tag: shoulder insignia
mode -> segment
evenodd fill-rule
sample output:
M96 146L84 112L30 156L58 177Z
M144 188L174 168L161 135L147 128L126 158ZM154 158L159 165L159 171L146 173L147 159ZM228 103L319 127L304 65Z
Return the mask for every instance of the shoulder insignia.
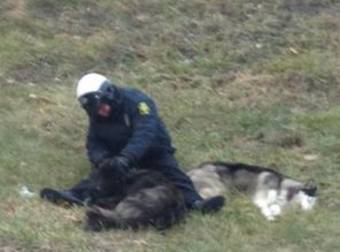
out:
M141 101L138 105L138 109L140 114L143 115L148 115L150 112L150 107L146 104L148 103L142 102Z

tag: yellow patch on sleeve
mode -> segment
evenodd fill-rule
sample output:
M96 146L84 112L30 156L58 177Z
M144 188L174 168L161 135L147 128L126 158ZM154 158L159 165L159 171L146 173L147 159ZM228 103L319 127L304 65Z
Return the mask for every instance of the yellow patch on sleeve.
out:
M139 113L142 115L148 115L150 112L150 107L146 104L148 103L142 102L141 101L138 105Z

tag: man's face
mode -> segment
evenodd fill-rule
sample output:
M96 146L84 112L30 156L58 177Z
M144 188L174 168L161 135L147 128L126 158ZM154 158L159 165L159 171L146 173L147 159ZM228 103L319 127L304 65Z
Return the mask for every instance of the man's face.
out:
M85 109L89 116L99 116L104 118L108 118L111 114L112 107L111 109L111 107L105 99L103 99L102 93L98 92L93 92L95 93L90 93L83 96L79 98L79 101L82 107Z
M105 103L99 103L99 104L98 108L99 107L97 112L98 114L99 115L105 118L108 118L110 116L111 112L111 106Z

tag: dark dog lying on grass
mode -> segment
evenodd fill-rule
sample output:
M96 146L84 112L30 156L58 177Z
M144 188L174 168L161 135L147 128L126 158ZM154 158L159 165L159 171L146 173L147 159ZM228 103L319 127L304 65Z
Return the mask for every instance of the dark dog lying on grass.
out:
M86 216L86 230L99 231L103 229L114 228L131 228L135 229L137 228L151 225L158 229L164 229L169 227L173 224L178 222L184 215L186 211L184 199L181 192L158 172L146 170L136 170L127 175L120 174L113 172L101 174L99 181L101 190L108 192L110 198L102 198L93 202L87 207Z
M123 229L130 228L134 229L147 226L153 226L158 229L164 229L169 227L184 217L186 211L184 198L181 192L161 174L155 171L145 170L133 170L127 174L113 169L109 171L97 170L92 174L91 184L82 191L83 195L78 195L81 199L74 197L65 191L60 191L48 188L43 189L40 194L41 197L53 203L60 205L80 205L86 207L86 230L95 231L101 231L102 229L117 228Z

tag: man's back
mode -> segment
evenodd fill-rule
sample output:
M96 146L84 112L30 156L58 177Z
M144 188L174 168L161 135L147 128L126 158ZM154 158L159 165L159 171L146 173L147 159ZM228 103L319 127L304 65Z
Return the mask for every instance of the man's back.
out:
M88 144L91 149L91 142L100 142L109 150L110 154L115 155L120 153L130 143L129 151L138 153L141 148L145 147L144 145L148 144L147 150L141 155L140 159L149 159L156 156L160 153L173 153L174 149L171 143L171 139L165 126L158 114L157 108L151 98L139 90L124 88L117 88L118 95L119 99L116 103L116 107L110 117L104 120L102 119L98 120L96 117L90 118L90 122ZM131 145L130 140L134 140Z

